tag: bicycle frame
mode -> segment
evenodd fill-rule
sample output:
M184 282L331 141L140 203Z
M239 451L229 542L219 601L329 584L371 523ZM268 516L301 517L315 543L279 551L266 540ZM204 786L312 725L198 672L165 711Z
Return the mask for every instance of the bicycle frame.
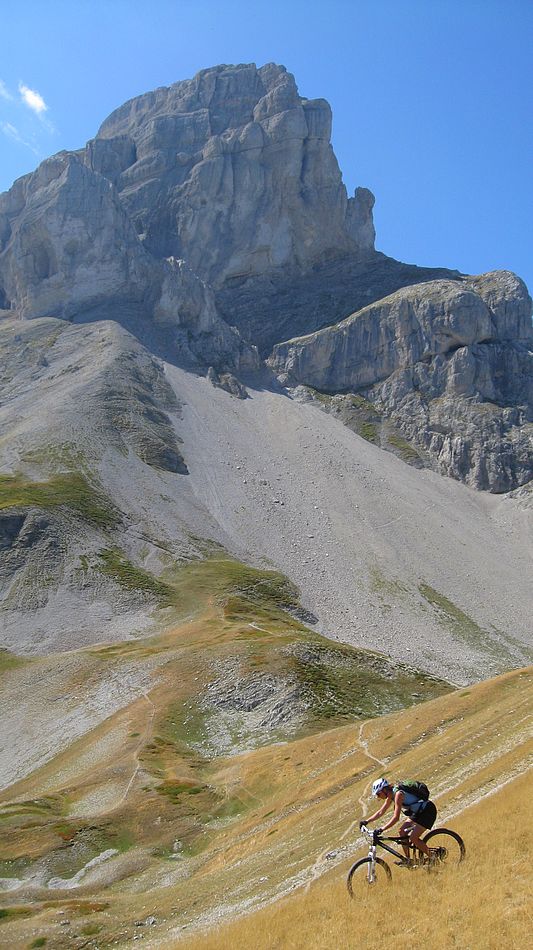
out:
M409 865L409 859L402 853L389 846L384 842L394 842L398 844L405 844L415 852L416 850L410 842L409 836L389 837L383 838L374 831L370 831L364 824L361 830L370 840L368 856L370 860L368 866L368 879L369 883L375 883L375 861L378 844L386 851L402 861L402 862Z

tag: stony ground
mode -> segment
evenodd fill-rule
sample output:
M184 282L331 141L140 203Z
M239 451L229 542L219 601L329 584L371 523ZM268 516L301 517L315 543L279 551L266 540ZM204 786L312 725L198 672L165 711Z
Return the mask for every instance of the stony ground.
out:
M333 638L385 652L461 683L527 660L530 641L531 591L528 581L533 543L531 512L527 494L517 498L478 493L428 471L416 470L364 440L315 407L301 403L285 392L250 390L250 398L242 401L213 388L208 381L167 365L166 376L184 404L180 430L190 475L190 487L201 508L209 511L221 528L226 545L244 559L269 561L299 586L304 604L318 619L317 629Z
M109 321L76 327L57 320L37 320L6 328L3 338L4 402L0 410L0 433L5 451L0 486L7 547L0 568L3 645L18 654L43 654L156 632L175 620L162 606L160 577L217 546L245 562L278 569L299 587L308 622L316 618L316 629L328 637L383 652L460 684L527 663L531 657L531 492L526 488L502 497L478 492L426 470L417 470L368 441L293 392L277 388L272 378L248 387L248 399L237 398L204 377L153 358L128 332Z

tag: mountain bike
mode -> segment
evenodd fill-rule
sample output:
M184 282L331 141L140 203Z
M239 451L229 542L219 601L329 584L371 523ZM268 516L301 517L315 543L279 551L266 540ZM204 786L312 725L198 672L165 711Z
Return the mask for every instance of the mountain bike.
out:
M428 845L430 852L429 857L412 845L408 836L392 837L383 837L377 829L372 831L364 824L360 830L369 838L369 849L368 856L359 860L350 868L347 879L347 886L350 896L354 897L354 886L361 887L373 885L379 882L387 883L391 881L392 875L389 865L381 858L376 856L377 846L381 847L397 859L396 864L412 869L419 867L430 869L440 866L458 865L464 858L466 853L464 842L456 832L445 828L436 828L426 833L421 840ZM386 843L391 842L409 847L409 858Z

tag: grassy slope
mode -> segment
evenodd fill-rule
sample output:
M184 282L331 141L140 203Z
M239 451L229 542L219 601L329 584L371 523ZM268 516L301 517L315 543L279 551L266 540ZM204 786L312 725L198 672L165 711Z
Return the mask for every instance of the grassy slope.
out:
M168 662L156 687L9 793L19 804L4 807L4 845L12 860L64 860L64 876L73 874L75 855L82 864L110 846L121 852L80 891L33 891L31 904L6 894L3 904L10 913L19 907L33 916L4 921L0 930L0 946L24 946L44 935L54 948L90 946L83 928L98 927L97 947L130 944L137 920L153 914L159 923L150 932L150 945L171 947L198 925L206 928L195 947L325 947L348 946L346 933L353 934L354 916L365 940L376 939L376 921L347 902L343 880L349 864L361 850L353 821L367 808L370 783L379 774L424 777L435 794L442 819L466 835L470 861L450 883L447 899L453 927L466 902L463 873L469 882L489 881L491 862L484 831L478 833L459 811L515 775L518 782L533 754L529 737L533 670L518 671L399 712L264 747L241 755L204 760L164 732L174 721L177 676L182 690L192 690L201 672L199 648L224 650L235 637L235 627L215 612L168 635L166 643L129 645L130 650L167 649ZM423 908L409 914L414 934L437 914L436 933L447 933L434 893L440 884L424 877L423 883L395 880L398 896ZM289 904L278 903L214 936L208 933L213 923L289 893L303 883L312 885L308 895L301 889ZM378 895L368 907L381 915L377 926L382 929L385 905ZM516 926L523 926L522 889L517 892ZM397 928L388 920L386 934L401 934L406 928L404 916ZM61 928L57 910L66 908L71 924ZM520 878L524 863L518 851L512 858ZM488 896L503 915L502 895ZM497 847L508 847L504 823ZM429 888L427 901L419 898L420 885ZM527 828L526 807L516 823ZM460 940L440 946L473 946ZM325 857L333 848L338 852L331 861ZM183 642L178 664L174 653Z
M236 950L252 947L256 950L296 950L311 947L326 950L346 950L355 946L360 950L374 950L375 946L390 945L398 948L431 947L435 950L454 948L493 950L527 946L530 940L532 912L530 853L533 847L533 820L530 809L523 805L529 799L530 776L519 776L501 791L469 808L452 822L468 843L468 859L455 871L396 873L391 885L367 891L351 902L347 897L343 877L337 870L328 873L313 885L278 903L217 930L216 934L204 934L196 938L167 942L167 948L178 947L182 950Z
M31 888L4 895L3 935L17 922L56 905L54 899L70 894L66 887L51 891L39 885L39 873L67 881L103 852L113 848L119 853L111 865L111 882L141 871L153 885L160 875L208 864L219 851L226 824L242 823L261 801L270 799L269 784L253 792L235 776L234 765L241 757L223 758L229 752L316 733L347 720L374 715L450 691L449 685L378 655L333 644L308 630L291 612L297 608L297 591L277 572L255 570L222 555L191 563L157 580L110 549L102 554L102 570L111 572L121 585L137 587L142 583L171 614L194 616L154 638L91 647L66 656L64 678L48 686L44 659L28 660L36 686L31 715L38 718L40 705L53 703L64 693L72 698L69 708L90 682L93 697L111 681L152 671L154 686L74 742L65 733L63 749L52 760L0 794L0 877L25 879L31 871L38 876ZM200 874L197 899L209 913L213 895ZM16 676L19 659L5 654L4 675ZM243 685L252 701L249 710L238 705ZM97 875L87 891L97 893L103 880ZM265 709L255 701L266 683ZM274 682L278 691L269 709L268 692ZM218 688L218 705L211 700L212 686ZM84 716L84 699L80 699L79 716ZM251 725L257 707L261 715Z
M255 950L310 948L325 950L353 947L370 949L383 942L406 948L430 945L438 950L451 948L506 948L527 945L533 909L530 887L530 856L533 843L533 820L529 806L530 775L524 772L533 765L532 720L533 669L503 676L418 708L371 722L364 729L372 753L388 763L383 768L377 762L360 798L367 803L369 781L381 771L391 775L423 775L436 793L441 823L453 827L465 838L469 859L455 871L409 873L394 869L392 886L363 893L357 901L348 900L344 878L353 858L365 854L364 846L354 848L332 868L319 861L305 888L299 888L295 894L214 931L205 931L197 938L164 941L160 946L185 950L233 950L253 946ZM356 754L350 753L335 765L337 795L314 802L314 828L346 824L363 783L356 782L347 796L341 782ZM343 831L335 841L332 833L329 845L342 844ZM351 729L354 746L358 740Z
M76 472L67 472L61 474L57 474L45 481L31 481L20 475L8 475L0 474L0 510L34 507L46 509L55 509L62 508L71 511L81 519L96 527L109 529L118 525L119 515L103 493L91 484L83 474Z

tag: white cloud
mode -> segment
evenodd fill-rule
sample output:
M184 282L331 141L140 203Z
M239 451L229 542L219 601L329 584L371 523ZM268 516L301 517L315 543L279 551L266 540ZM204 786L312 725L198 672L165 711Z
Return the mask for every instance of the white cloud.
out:
M0 78L0 98L7 100L12 100L13 97L7 88L4 82Z
M39 156L39 152L37 148L25 139L21 134L17 128L10 123L6 122L2 122L0 125L1 130L7 137L20 144L30 149L35 155Z
M49 109L40 93L27 87L24 83L19 82L19 91L23 102L34 112L39 116L40 116Z

